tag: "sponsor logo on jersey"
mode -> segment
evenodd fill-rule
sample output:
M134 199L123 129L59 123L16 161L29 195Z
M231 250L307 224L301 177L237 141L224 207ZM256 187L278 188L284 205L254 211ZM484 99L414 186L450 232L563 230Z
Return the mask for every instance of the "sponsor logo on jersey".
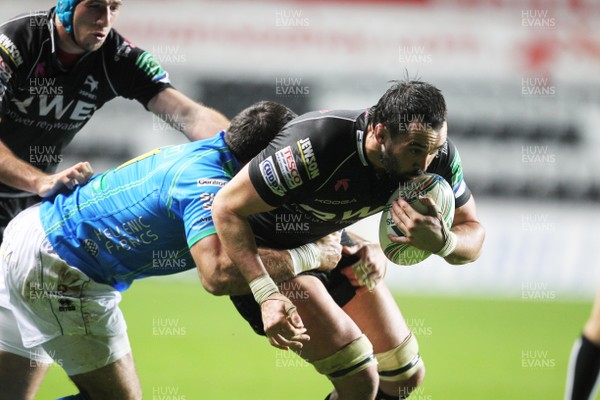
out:
M114 59L117 61L122 57L127 58L131 52L133 48L137 47L132 43L126 39L125 39L123 43L122 44L118 46Z
M289 189L292 189L301 185L303 182L297 167L291 147L288 146L275 153L280 170L283 177Z
M39 62L35 67L34 72L34 76L37 77L45 77L46 75L46 69L47 63L45 62Z
M136 61L136 65L149 76L150 76L153 82L162 82L167 83L170 81L167 73L149 52L145 52L140 55Z
M285 194L286 190L282 185L279 177L276 170L272 157L270 156L264 160L259 164L259 168L264 181L269 187L274 194L281 196Z
M91 75L87 75L87 76L83 85L83 86L88 85L90 89L91 92L93 92L97 90L98 89L99 81L95 80L93 76Z
M385 208L385 205L371 208L370 206L366 206L359 209L358 210L354 209L341 210L338 212L330 212L334 210L325 211L317 209L307 204L299 204L300 207L311 214L318 220L331 221L335 221L341 223L345 223L349 222L352 223L379 212Z
M3 33L0 37L0 49L5 52L15 65L18 68L23 62L23 60L20 52L14 43Z
M197 186L214 186L223 187L228 182L223 180L217 179L199 178L197 181Z
M319 171L318 166L312 145L312 144L309 138L305 138L297 142L304 165L306 171L310 180L311 180L319 176Z
M38 96L34 96L21 100L15 98L11 100L22 114L29 114L28 108L30 107L34 99L34 98L38 100L39 108L38 116L45 117L53 112L53 118L57 120L62 119L68 111L71 111L69 119L76 121L83 121L89 119L96 110L96 106L97 105L80 100L71 100L65 107L64 100L64 95L53 96L50 100L48 95L44 94Z
M336 182L334 187L335 189L335 191L340 191L338 190L343 189L344 192L347 192L349 188L349 183L350 179L346 178L342 179L340 179Z
M12 74L12 70L9 66L9 65L5 63L4 59L0 57L0 73L2 73L7 74L8 78L6 79L8 80ZM0 75L1 78L3 76L1 75Z
M3 59L0 57L0 103L2 103L2 99L7 89L8 85L9 82L12 76L12 71L9 66L5 63Z
M210 210L214 201L215 193L203 193L200 195L200 199L202 202L202 209L206 210Z
M353 198L351 199L338 200L334 199L320 199L316 198L315 201L322 204L331 205L342 205L349 204L357 202L357 200Z

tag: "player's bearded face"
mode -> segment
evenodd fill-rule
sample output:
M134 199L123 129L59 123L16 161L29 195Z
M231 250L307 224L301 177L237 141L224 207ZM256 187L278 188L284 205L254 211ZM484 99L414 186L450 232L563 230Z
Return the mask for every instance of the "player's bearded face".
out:
M392 180L400 182L405 182L425 172L446 140L447 135L446 124L438 131L429 129L419 124L410 127L408 132L400 134L396 139L389 139L381 150L381 162L386 172Z
M384 148L381 153L381 162L385 171L388 176L392 181L403 182L407 181L413 178L421 173L420 169L411 168L407 169L402 167L399 160L397 156L392 153L388 148Z
M84 0L75 8L73 20L74 34L78 46L87 52L98 50L103 45L119 14L121 5L121 0Z

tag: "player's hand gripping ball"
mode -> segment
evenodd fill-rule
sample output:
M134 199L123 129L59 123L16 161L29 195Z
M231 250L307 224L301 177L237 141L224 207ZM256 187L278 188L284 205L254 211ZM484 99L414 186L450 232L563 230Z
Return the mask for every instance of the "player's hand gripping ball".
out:
M437 206L440 216L448 229L452 226L455 208L453 191L449 184L439 175L427 173L406 182L401 183L398 189L391 195L381 216L379 228L379 235L380 245L387 258L395 264L407 266L416 264L424 260L432 254L428 251L422 250L406 244L400 244L390 241L388 234L399 236L404 236L403 232L396 226L391 215L391 204L400 197L407 201L418 213L428 214L427 206L418 199L424 196L430 197Z

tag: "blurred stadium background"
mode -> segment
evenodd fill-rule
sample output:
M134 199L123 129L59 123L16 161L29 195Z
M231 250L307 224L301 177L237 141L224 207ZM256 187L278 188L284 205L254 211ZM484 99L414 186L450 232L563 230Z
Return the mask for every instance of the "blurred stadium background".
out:
M600 176L596 165L600 139L600 35L600 3L595 0L414 0L246 1L126 0L115 28L135 44L151 52L170 73L175 86L192 97L218 109L230 117L254 101L266 98L284 103L299 112L323 108L360 108L374 104L393 78L418 77L442 88L449 107L449 135L459 145L467 181L478 200L478 211L488 234L482 258L468 266L454 267L433 258L411 268L390 267L387 280L420 340L429 375L416 399L559 399L562 391L568 353L583 324L600 281L600 270L594 250L600 235ZM203 294L194 273L177 278L136 283L122 302L147 399L304 399L325 397L329 385L310 368L285 354L275 352L247 329L225 300ZM64 164L87 158L99 172L152 148L185 141L183 137L133 102L119 99L101 109L64 153ZM23 0L0 3L0 17L4 21L17 14L52 7L53 1ZM44 386L39 398L53 398L65 395L69 385L56 367ZM368 238L376 241L378 218L371 218L354 228Z

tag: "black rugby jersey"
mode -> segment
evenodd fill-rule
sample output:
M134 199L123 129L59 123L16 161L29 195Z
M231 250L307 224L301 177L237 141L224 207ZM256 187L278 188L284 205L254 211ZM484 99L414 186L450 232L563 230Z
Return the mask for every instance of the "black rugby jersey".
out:
M144 107L160 91L171 86L168 75L150 54L132 44L113 29L99 50L85 54L68 70L64 69L57 59L57 35L54 24L54 9L42 12L35 12L15 18L0 26L0 139L20 158L44 171L52 173L61 159L61 151L104 103L118 96L138 100ZM0 194L15 194L21 191L0 184Z
M386 174L376 172L366 158L364 143L367 127L367 112L363 110L336 110L321 112L312 112L301 116L290 122L257 157L250 162L249 171L251 182L263 200L269 204L278 208L269 212L250 216L250 221L258 244L267 244L271 247L292 248L315 240L352 224L368 216L382 211L391 195L398 186L398 182L391 181ZM426 171L442 176L454 190L456 208L465 204L472 195L464 181L460 158L455 145L449 139Z

